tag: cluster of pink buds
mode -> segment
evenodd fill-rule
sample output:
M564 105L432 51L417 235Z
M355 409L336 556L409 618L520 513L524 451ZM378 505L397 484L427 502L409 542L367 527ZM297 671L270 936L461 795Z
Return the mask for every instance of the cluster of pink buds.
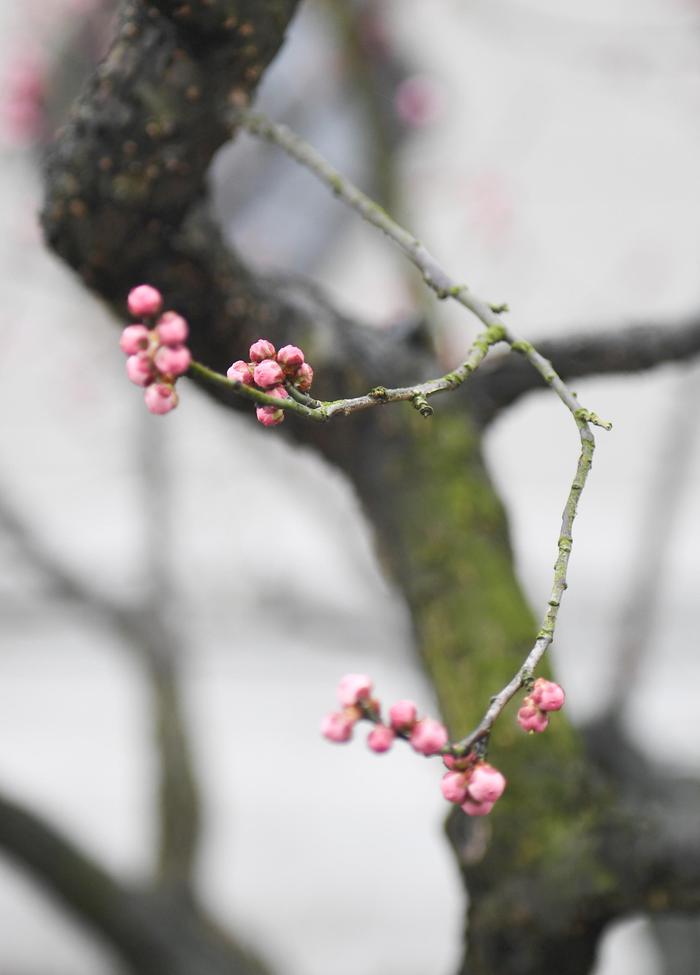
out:
M367 738L368 747L379 754L388 751L396 738L404 738L418 753L428 756L442 754L445 764L450 770L443 779L442 790L446 799L458 803L467 814L480 816L489 813L505 787L505 779L499 772L473 754L460 759L444 752L448 747L448 732L439 721L426 717L419 720L416 704L409 700L400 700L389 708L387 724L381 720L380 702L372 697L372 680L365 674L348 674L341 679L337 691L342 710L326 715L321 724L321 733L332 742L346 742L351 739L355 724L362 719L371 721L374 725Z
M289 398L285 384L291 384L301 392L306 393L310 389L313 379L313 369L305 360L303 351L294 345L287 345L277 351L272 343L265 339L260 339L251 345L249 352L250 361L239 360L233 363L227 371L227 376L230 380L257 387L269 395L279 399ZM284 419L284 410L268 405L261 405L256 408L257 419L265 426L279 425Z
M369 719L376 726L369 732L368 745L374 751L380 753L388 750L397 736L407 739L416 752L426 755L433 755L441 752L448 740L447 731L441 723L431 718L418 719L416 705L410 700L400 700L389 709L389 724L384 724L380 719L380 702L372 697L372 680L365 674L348 674L341 679L337 692L343 711L328 714L323 720L321 727L322 734L331 741L344 742L351 740L354 724L361 719Z
M450 755L443 756L443 762L449 770L442 779L441 787L444 798L461 806L464 812L471 816L484 816L491 812L494 804L503 793L507 782L502 773L486 762L480 760L473 752L461 758Z
M146 406L152 414L165 414L177 406L178 398L175 388L176 379L187 371L191 362L191 353L185 344L188 334L188 324L182 316L172 310L161 314L163 303L162 294L154 287L144 284L132 289L128 297L129 312L140 321L125 328L120 339L120 347L127 356L126 368L129 379L135 384L143 387Z
M532 732L542 732L547 728L549 720L548 712L561 710L566 698L563 689L556 683L539 677L534 683L532 691L525 697L517 715L518 722L525 731Z

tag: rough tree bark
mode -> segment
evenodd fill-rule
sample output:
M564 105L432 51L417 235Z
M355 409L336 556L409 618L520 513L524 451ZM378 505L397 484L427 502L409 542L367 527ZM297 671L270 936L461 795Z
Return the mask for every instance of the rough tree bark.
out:
M229 136L225 115L232 105L245 105L283 38L297 0L211 0L198 4L129 0L121 5L115 41L48 155L43 220L47 241L90 287L123 315L125 294L144 279L157 286L191 322L193 355L221 371L258 336L302 345L318 370L317 394L360 394L378 383L395 385L441 372L428 354L343 317L304 283L260 278L226 245L206 208L206 173L213 154ZM601 930L611 919L633 910L697 910L700 898L700 850L687 825L700 808L697 789L684 790L681 820L668 821L665 778L634 755L635 769L644 769L644 803L640 803L640 779L611 770L610 755L632 757L619 728L599 728L589 741L562 718L547 741L533 741L503 720L491 751L510 784L490 823L450 816L449 833L470 894L469 935L462 971L474 975L585 975L590 969ZM470 730L488 701L517 668L535 633L534 621L515 577L505 515L481 458L481 429L496 412L532 387L532 373L512 358L484 368L463 391L441 401L438 415L428 422L407 407L376 410L325 427L287 419L285 434L314 446L351 478L373 524L384 564L403 589L413 614L418 650L454 736ZM107 930L68 881L58 882L56 858L37 858L26 839L37 824L8 806L10 827L0 832L0 844L53 888L87 923L99 927L137 971L205 973L240 970L239 957L212 967L204 942L170 915L172 959L150 968L124 944L143 937L159 945L159 920L148 935L148 912L129 914L129 893L115 917L128 920ZM659 329L631 337L618 333L571 344L546 350L565 375L640 368L700 351L698 320L679 327L678 341L658 343ZM69 873L81 865L78 854L59 868ZM240 405L219 391L229 407Z

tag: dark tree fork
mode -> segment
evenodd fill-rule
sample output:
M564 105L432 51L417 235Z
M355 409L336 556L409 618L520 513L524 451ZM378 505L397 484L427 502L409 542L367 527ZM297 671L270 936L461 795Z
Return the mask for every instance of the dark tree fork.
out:
M302 345L318 370L314 395L358 397L377 386L405 387L441 373L430 356L342 316L306 284L257 276L225 243L206 207L206 177L212 155L230 136L232 113L246 111L264 71L277 52L298 3L291 0L211 0L200 2L122 2L114 42L48 154L43 224L49 245L122 316L127 291L140 280L155 284L190 321L194 357L221 371L258 336ZM499 724L491 750L510 781L487 843L460 813L447 828L470 894L469 933L462 971L471 975L584 975L590 970L600 933L612 919L631 912L697 911L700 907L700 838L693 827L700 813L700 791L645 763L613 722L584 735L560 719L554 732L534 744L506 719ZM517 674L537 634L515 576L504 513L481 459L480 438L486 422L541 380L521 357L489 360L460 389L440 399L439 415L427 420L407 406L365 412L325 425L289 419L287 434L312 445L350 477L372 521L387 567L403 590L414 617L417 647L453 736L463 735L480 723L486 702ZM178 702L176 665L158 656L159 635L145 632L141 612L99 603L21 531L33 559L75 598L87 601L141 647L156 694L163 787L161 794L161 868L145 890L133 890L35 815L3 798L0 811L0 845L108 942L135 972L198 975L260 972L261 966L205 917L191 885L198 835L198 801ZM699 316L673 326L614 327L603 335L543 343L539 350L554 362L561 377L648 368L662 361L690 358L700 350ZM243 402L218 387L214 394L229 407ZM591 418L578 412L579 430Z

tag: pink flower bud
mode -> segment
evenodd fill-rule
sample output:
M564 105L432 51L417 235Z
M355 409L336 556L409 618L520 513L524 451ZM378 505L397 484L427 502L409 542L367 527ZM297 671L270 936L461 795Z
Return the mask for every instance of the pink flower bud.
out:
M528 732L541 732L545 731L548 725L548 717L546 713L540 710L532 704L532 698L526 698L524 703L517 713L517 721L524 730Z
M395 737L394 731L390 728L381 724L377 724L368 735L367 743L370 749L378 753L386 752L391 746Z
M543 711L557 711L563 706L565 699L565 695L563 689L556 683L539 677L535 682L532 694L532 699L535 705Z
M252 344L249 351L250 359L255 363L259 363L266 359L270 359L274 358L276 350L273 344L267 340L260 339Z
M260 406L256 408L256 418L263 426L268 427L279 425L284 421L284 411L268 406Z
M416 721L417 715L417 708L414 702L407 700L400 700L389 708L389 714L391 726L398 731L404 731L412 728Z
M284 418L284 411L273 406L260 406L256 408L256 414L258 421L267 427L277 425L283 422ZM281 399L288 398L288 393L283 387L278 386L267 391L270 396Z
M143 284L132 289L129 293L127 301L129 310L135 317L153 316L159 313L162 307L162 295L157 289L147 284Z
M175 377L184 374L190 366L192 359L189 349L184 345L177 346L161 346L157 351L154 358L154 363L159 372Z
M308 391L312 385L314 373L312 368L308 363L304 362L299 368L293 380L294 386L303 392Z
M340 743L349 741L352 736L354 723L353 719L346 714L339 712L333 712L326 715L321 722L321 732L324 737L331 741Z
M232 381L235 381L249 385L253 385L253 364L245 362L244 360L237 360L231 365L227 371L227 378Z
M445 727L437 720L426 718L416 723L409 739L411 746L418 752L427 756L438 753L447 744L448 736Z
M364 674L356 674L353 673L343 676L337 688L337 695L340 702L344 707L354 706L361 701L365 701L369 699L372 687L372 681L370 677Z
M467 814L471 816L484 816L489 814L493 807L494 803L490 802L486 802L480 803L468 800L461 805L462 810Z
M150 342L150 334L145 325L141 324L128 325L123 330L120 339L120 349L128 356L134 355L140 351L148 350Z
M153 382L145 390L144 397L147 408L151 413L161 415L170 411L178 405L178 396L173 386L167 383Z
M441 788L444 798L453 803L461 804L466 800L469 793L465 773L457 771L450 771L445 774L441 782Z
M159 319L156 327L159 340L163 345L170 346L176 346L180 345L186 341L189 333L188 323L182 316L173 311L167 311Z
M474 767L468 781L468 788L471 799L478 803L494 803L502 794L506 785L506 781L503 775L496 769L486 762L481 762Z
M263 389L267 389L284 382L284 374L280 365L275 361L271 359L266 359L257 364L254 369L253 377L256 384Z
M126 362L126 369L128 377L132 383L141 386L145 386L152 382L155 377L155 371L150 357L146 351L141 351L133 355L129 356Z
M296 373L299 368L304 362L304 354L300 348L292 345L287 345L280 349L277 355L277 361L282 367L286 375L292 375Z

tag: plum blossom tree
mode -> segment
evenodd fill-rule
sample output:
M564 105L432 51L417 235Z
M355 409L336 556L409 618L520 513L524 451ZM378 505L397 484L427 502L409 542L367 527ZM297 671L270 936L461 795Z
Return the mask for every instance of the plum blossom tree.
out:
M560 714L533 749L530 732L543 732L564 703L564 692L546 673L573 542L573 524L594 454L593 426L609 427L566 386L570 377L636 371L700 352L700 321L695 317L671 327L639 326L539 343L517 337L505 309L479 299L461 279L450 278L424 245L289 129L248 110L299 6L298 0L120 0L108 48L47 153L42 223L47 243L116 314L129 380L142 388L150 412L168 414L189 380L203 386L225 409L254 409L261 424L316 450L350 479L371 521L391 574L411 610L421 662L437 693L442 720L426 717L412 700L395 702L384 720L367 674L346 675L339 688L340 709L323 718L322 733L333 742L347 742L359 721L370 721L369 749L380 754L405 739L416 752L444 760L443 797L456 806L448 819L448 835L469 896L463 975L583 975L591 970L601 933L612 920L633 912L696 912L700 906L700 844L689 824L700 814L700 792L641 758L614 717L584 733ZM270 141L308 169L403 252L440 300L454 301L483 326L465 360L444 372L434 348L413 330L402 336L347 318L304 279L260 275L226 239L207 203L207 174L217 148L243 130ZM0 797L0 848L34 875L86 924L101 934L134 972L203 975L263 972L261 963L210 921L191 884L200 836L200 811L174 661L156 651L169 640L163 620L146 630L141 616L101 599L100 610L144 649L161 729L160 870L148 892L130 887L36 812ZM484 463L480 444L489 422L529 390L548 385L570 414L579 452L558 535L549 545L556 558L551 594L538 630L516 578L504 511ZM371 4L357 6L354 47L374 78L391 68L381 35L370 29ZM398 114L405 124L420 124L439 109L440 95L416 78L397 89ZM23 115L36 128L35 105ZM506 708L520 694L517 716ZM65 569L48 565L70 585Z

